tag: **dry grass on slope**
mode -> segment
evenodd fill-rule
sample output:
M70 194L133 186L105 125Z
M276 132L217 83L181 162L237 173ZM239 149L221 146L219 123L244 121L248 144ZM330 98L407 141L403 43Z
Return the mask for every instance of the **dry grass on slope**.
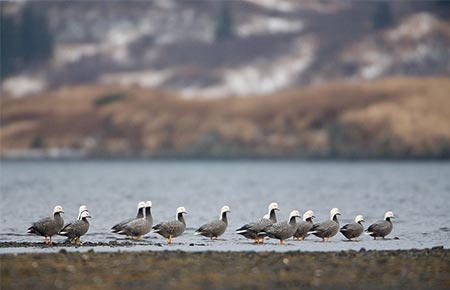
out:
M64 147L75 148L92 155L148 156L233 157L386 157L440 157L449 155L450 133L450 106L449 102L450 80L446 78L400 78L364 83L334 83L319 87L298 88L269 96L212 100L186 100L165 92L92 86L67 88L31 98L15 100L3 100L1 119L1 151L3 155L17 149Z

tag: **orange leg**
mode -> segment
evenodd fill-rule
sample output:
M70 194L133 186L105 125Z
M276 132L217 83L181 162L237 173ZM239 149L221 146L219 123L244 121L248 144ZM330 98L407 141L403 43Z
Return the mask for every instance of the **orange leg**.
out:
M50 245L54 244L53 243L53 238L54 237L50 236Z
M45 244L48 244L48 239L46 235L45 238Z
M168 244L171 244L172 242L172 235L169 235L168 242Z
M140 241L141 239L141 237L139 236L137 236L137 241Z
M300 240L303 241L304 241L305 237L301 237Z
M284 240L280 240L280 245L284 245Z

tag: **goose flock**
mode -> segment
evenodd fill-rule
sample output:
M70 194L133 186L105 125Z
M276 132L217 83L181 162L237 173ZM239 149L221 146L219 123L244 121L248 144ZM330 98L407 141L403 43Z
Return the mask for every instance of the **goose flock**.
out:
M237 229L236 233L259 244L264 242L266 238L278 239L281 246L286 239L303 240L310 235L314 235L327 242L339 232L349 240L358 240L364 230L363 223L365 218L361 215L357 215L353 223L347 224L341 227L338 218L341 214L338 208L331 208L330 213L330 219L317 223L312 222L315 217L313 210L306 211L302 216L298 210L291 211L287 221L278 222L276 212L280 210L277 203L273 202L268 205L268 213L256 221L248 223ZM188 213L184 207L178 207L176 211L176 219L159 223L153 226L153 218L151 213L152 201L138 203L136 216L122 221L114 225L111 229L113 233L126 236L126 238L141 240L141 237L151 232L158 234L167 239L168 244L172 244L172 239L182 235L186 228L186 222L183 216ZM53 216L43 218L32 224L27 232L45 237L45 244L53 244L53 235L59 235L66 236L71 243L82 244L81 237L89 231L89 223L87 219L91 218L87 206L83 205L79 208L77 220L65 224L61 214L65 212L60 205L54 207ZM228 226L227 214L231 212L229 206L222 206L219 218L201 226L195 231L195 235L201 235L212 240L216 239L224 233ZM383 220L378 221L369 226L366 233L375 239L379 237L384 238L391 233L393 226L391 219L395 217L392 211L386 211ZM297 218L302 218L301 222L297 222Z

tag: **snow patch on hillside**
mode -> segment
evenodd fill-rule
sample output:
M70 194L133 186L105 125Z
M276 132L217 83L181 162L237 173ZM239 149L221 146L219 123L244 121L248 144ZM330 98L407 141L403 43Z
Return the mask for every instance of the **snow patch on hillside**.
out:
M238 96L257 94L268 94L291 85L299 75L307 69L313 61L316 44L314 40L310 38L302 38L297 40L290 54L278 58L271 61L265 60L261 60L249 65L223 70L223 78L220 84L203 88L195 87L186 88L182 90L182 94L187 98L194 97L221 97L233 95Z
M300 32L304 26L301 20L293 20L285 19L278 17L269 17L255 16L245 23L241 25L237 28L237 32L239 36L243 37L247 37L251 35L264 34L289 33L294 32Z

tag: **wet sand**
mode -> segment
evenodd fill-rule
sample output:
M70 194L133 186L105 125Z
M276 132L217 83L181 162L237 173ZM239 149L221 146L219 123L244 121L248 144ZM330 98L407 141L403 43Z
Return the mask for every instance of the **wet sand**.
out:
M109 289L182 289L186 290L209 289L450 289L450 250L438 247L432 249L416 250L382 251L308 252L288 252L284 253L264 252L209 252L155 251L98 253L93 250L84 253L72 252L62 249L58 253L6 254L0 255L1 263L1 289Z

